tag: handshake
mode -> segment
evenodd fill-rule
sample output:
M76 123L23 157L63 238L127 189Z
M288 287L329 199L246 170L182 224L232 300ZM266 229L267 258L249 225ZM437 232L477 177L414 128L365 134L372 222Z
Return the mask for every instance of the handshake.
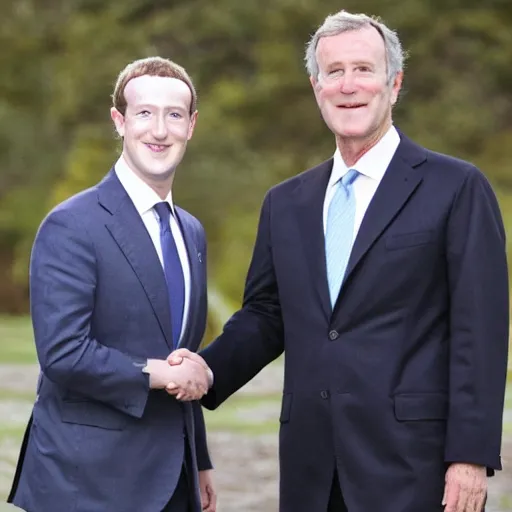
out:
M170 394L176 396L177 400L185 401L198 400L202 398L213 384L213 373L202 357L197 354L186 349L178 349L170 354L166 360L154 359L148 359L147 364L144 371L149 374L149 380L150 388L155 389L164 389Z

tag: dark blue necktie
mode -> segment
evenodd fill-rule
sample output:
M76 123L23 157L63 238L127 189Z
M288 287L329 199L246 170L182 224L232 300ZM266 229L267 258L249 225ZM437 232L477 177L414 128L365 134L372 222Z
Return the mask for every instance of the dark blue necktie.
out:
M168 291L171 315L173 342L174 349L178 347L182 326L185 296L185 287L183 271L180 260L176 244L170 228L170 218L171 212L169 203L165 202L161 202L153 206L159 217L160 229L160 238L163 257L163 262L164 270Z

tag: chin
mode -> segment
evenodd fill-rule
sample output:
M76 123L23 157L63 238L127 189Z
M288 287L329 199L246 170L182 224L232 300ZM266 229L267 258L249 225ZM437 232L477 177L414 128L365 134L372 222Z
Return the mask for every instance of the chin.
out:
M357 123L349 122L351 123L344 123L339 121L333 125L331 129L338 137L345 138L361 138L367 135L369 130L368 126Z
M152 172L154 178L158 180L164 181L168 179L172 175L173 171L172 169L164 169L166 170L154 171Z
M168 174L173 170L174 166L172 162L165 162L162 161L158 162L151 162L151 164L147 166L148 170L150 170L152 174L157 175L161 175Z
M164 180L168 178L172 172L167 169L155 169L155 167L147 166L146 166L144 170L144 174L149 178L156 180Z
M348 130L345 128L335 132L339 138L344 139L358 139L356 140L364 139L368 137L368 132L365 130Z

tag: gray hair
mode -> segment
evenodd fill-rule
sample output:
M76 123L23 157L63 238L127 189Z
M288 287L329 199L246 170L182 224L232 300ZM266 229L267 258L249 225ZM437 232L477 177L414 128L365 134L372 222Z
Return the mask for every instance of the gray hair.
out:
M334 36L344 32L363 29L370 26L375 28L383 38L386 52L387 75L388 83L391 84L399 72L403 71L404 63L406 56L404 52L400 41L396 32L390 29L377 18L368 16L364 14L353 14L343 10L335 14L328 16L309 41L306 48L305 60L306 64L306 68L310 76L318 78L319 72L319 68L316 56L316 51L319 40L323 37Z

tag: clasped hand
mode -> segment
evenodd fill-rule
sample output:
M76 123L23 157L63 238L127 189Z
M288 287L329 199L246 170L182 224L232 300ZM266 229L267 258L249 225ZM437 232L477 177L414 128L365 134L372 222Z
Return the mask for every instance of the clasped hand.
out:
M213 382L213 376L210 369L202 357L197 354L186 349L178 349L170 354L167 359L167 363L175 370L183 369L184 373L192 377L192 373L189 370L190 367L200 373L202 378L200 388L201 394L198 396L197 388L191 390L190 381L187 381L187 386L174 380L165 387L169 394L175 395L178 400L186 401L189 400L197 400L207 393Z
M164 389L170 394L175 396L179 400L185 401L198 400L207 392L211 384L210 369L201 357L185 349L181 349L170 354L166 360L150 359L147 365L148 372L150 376L150 387L154 389Z

